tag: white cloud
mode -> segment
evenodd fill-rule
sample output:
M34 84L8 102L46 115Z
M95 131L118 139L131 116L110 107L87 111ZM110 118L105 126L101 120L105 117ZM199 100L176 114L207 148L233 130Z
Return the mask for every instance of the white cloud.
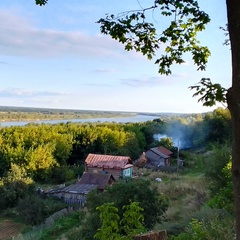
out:
M1 34L0 43L0 50L1 54L15 56L34 57L38 58L39 57L46 58L53 57L72 56L85 58L90 57L97 57L104 56L113 57L124 51L122 46L108 37L101 35L96 35L92 36L78 31L64 31L48 29L40 29L31 24L31 19L25 18L6 10L0 10L0 30Z
M181 82L176 79L179 77L174 76L175 77L169 76L158 76L154 77L145 77L120 79L122 85L126 85L132 87L149 87L164 86L168 86L175 85L179 82L180 84ZM178 76L180 77L182 76Z
M94 72L97 73L113 73L117 71L114 69L95 69Z
M26 89L14 88L7 88L9 89L4 89L0 90L0 97L3 98L10 98L8 97L15 98L28 98L41 97L52 96L56 96L69 95L69 93L60 92L46 91L34 91Z

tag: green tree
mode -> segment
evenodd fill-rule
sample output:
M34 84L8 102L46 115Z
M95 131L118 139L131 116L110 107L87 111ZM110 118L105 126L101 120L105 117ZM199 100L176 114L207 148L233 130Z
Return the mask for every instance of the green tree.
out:
M215 195L213 195L211 199L208 201L208 205L213 208L225 209L226 210L231 213L233 213L234 208L233 205L233 187L231 175L231 162L229 162L221 171L219 174L223 176L222 178L225 180L224 184L219 188Z
M165 147L170 150L174 147L174 142L173 144L172 138L168 137L164 138L161 138L159 143L161 147L162 146Z
M137 234L145 232L146 230L143 225L143 221L144 217L141 213L143 210L137 202L132 202L128 205L123 206L123 210L124 212L121 220L118 212L118 208L112 203L106 203L96 208L100 213L101 226L98 230L94 237L101 240L109 239L110 240L132 240Z
M218 193L221 188L226 186L229 179L230 180L231 179L223 170L228 164L231 160L231 150L229 146L227 145L219 145L219 144L213 146L211 155L209 160L208 161L208 167L205 174L208 184L209 182L209 186L211 193L212 197L213 196Z
M132 202L128 205L123 206L124 214L123 212L123 217L120 223L124 232L126 236L122 238L125 240L132 240L132 238L138 234L146 232L146 230L143 225L144 223L144 218L142 214L143 210L144 209L140 207L138 202Z
M204 130L206 134L205 139L205 141L209 143L213 142L217 142L221 143L230 142L232 138L231 117L228 109L219 108L218 108L211 113L208 113L204 116L203 123Z
M208 161L208 167L205 174L210 192L210 200L208 201L208 205L213 208L223 209L227 210L231 215L234 211L233 202L233 186L231 172L231 148L227 145L214 145L213 148L212 153Z
M120 230L119 226L119 222L120 218L118 214L118 209L112 205L114 204L112 203L107 203L95 208L100 211L100 213L101 227L99 228L97 232L94 236L96 239L105 240L103 239L115 240L119 240L121 239L119 235Z
M18 204L19 200L23 199L25 196L32 193L34 188L33 181L28 175L25 169L25 168L19 166L15 164L11 164L11 167L6 177L3 177L0 181L0 208L3 209L10 207L14 207Z

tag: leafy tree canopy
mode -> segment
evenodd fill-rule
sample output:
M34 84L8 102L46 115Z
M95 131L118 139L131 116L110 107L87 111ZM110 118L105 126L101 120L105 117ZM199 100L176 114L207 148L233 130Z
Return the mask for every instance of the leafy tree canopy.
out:
M143 225L143 220L144 218L142 214L143 209L139 205L137 202L132 202L128 205L122 207L124 211L122 220L118 214L118 210L113 203L106 203L96 208L100 212L101 226L98 230L94 237L97 239L103 240L107 239L111 240L132 240L135 235L145 232L146 230Z
M185 1L173 0L154 0L152 6L139 10L125 12L116 16L114 15L107 15L105 19L101 18L98 22L102 33L110 35L113 38L124 44L127 51L134 50L141 53L151 60L156 54L157 50L163 48L164 52L161 56L155 60L155 64L159 64L159 74L171 74L171 66L175 63L179 64L184 63L183 55L188 52L192 53L192 58L197 67L198 70L205 70L207 61L210 54L210 52L206 46L201 46L199 41L197 39L197 33L205 29L206 24L210 21L209 15L199 9L198 1L192 0ZM168 17L169 21L169 26L165 28L160 26L157 29L152 22L154 20L146 16L149 10L153 11L158 8L160 15L165 16L164 23Z

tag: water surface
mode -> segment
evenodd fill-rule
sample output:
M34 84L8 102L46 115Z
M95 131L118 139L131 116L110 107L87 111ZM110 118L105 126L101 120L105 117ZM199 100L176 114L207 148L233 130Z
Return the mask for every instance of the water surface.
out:
M50 124L65 123L70 122L77 123L77 122L81 123L94 122L107 122L126 123L130 122L134 123L139 122L143 122L159 118L159 116L141 115L135 115L137 116L128 117L124 117L104 118L98 118L78 119L73 119L65 120L67 119L61 120L50 120L30 121L24 121L2 122L1 121L0 126L4 127L17 126L23 126L27 124L32 123L43 124L41 123Z

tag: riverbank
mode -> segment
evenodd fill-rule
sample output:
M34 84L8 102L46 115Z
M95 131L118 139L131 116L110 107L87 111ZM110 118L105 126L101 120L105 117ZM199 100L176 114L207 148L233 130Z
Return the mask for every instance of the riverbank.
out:
M82 119L105 118L113 118L130 117L138 115L138 113L129 112L107 111L84 110L78 110L58 109L32 108L10 107L0 107L0 123L7 122L36 122L41 121L64 120L68 121L72 119Z
M136 116L132 116L124 117L126 116L115 117L95 118L72 119L49 120L43 120L33 121L35 120L29 121L17 121L1 122L0 125L2 127L19 126L23 126L31 123L36 124L51 124L66 123L70 122L77 123L85 123L90 122L88 123L99 122L109 122L124 123L133 122L131 123L138 122L144 122L153 120L159 118L158 116L140 115L134 115Z

